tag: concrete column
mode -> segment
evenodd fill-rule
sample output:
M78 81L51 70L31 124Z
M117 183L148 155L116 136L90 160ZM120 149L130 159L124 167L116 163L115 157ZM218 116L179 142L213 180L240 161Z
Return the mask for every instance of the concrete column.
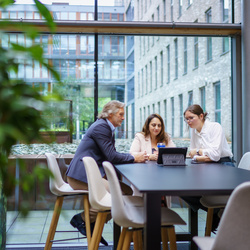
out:
M243 134L242 139L243 153L250 151L250 14L249 16L250 10L250 1L248 0L242 0L242 136Z

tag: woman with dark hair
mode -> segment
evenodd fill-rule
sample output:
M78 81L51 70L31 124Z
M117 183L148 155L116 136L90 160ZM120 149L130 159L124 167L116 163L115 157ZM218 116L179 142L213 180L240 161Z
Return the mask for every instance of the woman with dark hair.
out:
M185 110L184 115L184 119L188 125L192 129L191 134L190 155L194 163L205 162L217 162L226 165L234 166L232 158L233 155L228 144L222 127L219 123L215 122L210 122L207 118L207 112L204 113L203 109L199 105L195 104L190 106ZM203 206L200 202L201 196L197 196L193 197L180 197L185 200L194 211L198 211L198 209L202 209L207 211L207 208ZM220 219L218 215L220 209L214 209L212 231L215 232L218 226Z
M222 164L234 166L232 159L233 155L228 144L222 127L219 123L215 122L211 122L205 118L207 118L207 112L204 113L203 109L199 105L195 104L190 106L185 110L184 114L185 120L188 125L192 130L191 135L190 151L190 155L194 162L210 162L212 161L222 163Z
M158 152L157 143L164 143L166 147L175 147L175 145L168 134L168 133L165 132L165 128L164 123L162 117L158 114L151 114L146 120L141 132L140 132L135 135L134 142L133 140L130 150L131 155L135 155L141 152L145 152L148 154L149 160L154 161L156 161L158 157Z
M152 161L156 161L158 157L158 151L157 144L159 143L163 143L167 147L176 147L172 140L171 139L168 133L165 132L165 126L162 117L158 114L151 114L146 120L141 132L140 132L136 134L131 146L130 151L130 155L131 153L134 157L135 156L140 153L145 152L148 154L148 160ZM168 197L162 196L162 206L165 206L170 207L171 205L171 197ZM135 195L139 196L142 195L133 185L131 186L134 192L134 196Z

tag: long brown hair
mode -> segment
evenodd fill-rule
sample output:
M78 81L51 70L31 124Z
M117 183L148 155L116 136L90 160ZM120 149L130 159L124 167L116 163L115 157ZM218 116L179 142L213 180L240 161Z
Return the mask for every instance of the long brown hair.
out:
M169 141L169 137L168 133L165 132L165 127L164 122L162 118L159 114L152 114L150 115L149 115L145 122L141 132L146 138L149 134L150 136L149 125L150 123L153 118L158 118L160 120L161 124L161 130L159 134L158 133L157 138L156 136L157 142L164 142L166 146L167 145Z

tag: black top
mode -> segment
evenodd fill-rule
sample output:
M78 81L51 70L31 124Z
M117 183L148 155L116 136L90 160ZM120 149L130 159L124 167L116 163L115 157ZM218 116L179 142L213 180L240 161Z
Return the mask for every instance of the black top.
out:
M116 169L141 192L159 193L167 195L187 196L212 195L223 195L230 194L237 185L250 180L250 171L220 164L218 163L210 163L192 164L190 159L186 159L186 166L165 166L159 165L155 162L151 161L146 163L120 164L115 165Z

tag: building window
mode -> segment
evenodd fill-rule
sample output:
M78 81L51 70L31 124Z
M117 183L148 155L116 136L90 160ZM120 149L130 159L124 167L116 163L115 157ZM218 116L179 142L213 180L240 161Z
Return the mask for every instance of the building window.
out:
M173 16L174 0L171 0L170 6L171 4L170 8L171 14L171 22L173 22L174 21Z
M221 7L222 5L222 22L224 23L228 23L229 19L228 15L229 5L229 1L227 0L221 0L222 2ZM229 37L223 37L222 40L222 52L225 53L229 51Z
M158 112L159 115L161 113L161 109L160 102L157 103L158 109L157 113Z
M179 133L180 137L183 137L183 123L184 119L183 114L183 96L181 93L179 96L179 117L180 125L179 123L180 128L179 126L180 131Z
M148 117L150 114L150 105L148 105Z
M142 109L140 107L140 128L142 128Z
M142 42L143 44L142 43L143 53L141 54L145 55L145 36L142 37Z
M146 116L146 107L143 107L143 109L144 121L145 121L147 117Z
M144 10L146 14L147 8L147 0L145 0L145 9Z
M167 48L167 83L171 82L170 81L170 45L168 45Z
M223 53L225 53L229 51L229 37L224 37L222 38L223 40L222 49Z
M188 107L191 105L193 105L193 91L189 91L188 94Z
M221 123L221 97L220 82L218 82L214 84L215 90L215 121L219 123Z
M163 70L164 72L163 65L163 54L162 50L160 54L161 68L161 77L160 82L161 80L161 86L163 86Z
M152 104L152 112L155 113L155 104Z
M166 22L166 0L163 0L163 21Z
M175 117L173 116L175 116L174 111L175 110L174 105L174 97L171 97L171 114L172 118L171 116L172 130L172 137L174 137L174 130L175 126L174 125L175 121Z
M154 45L154 36L150 36L152 37L152 48ZM152 22L154 22L154 14L152 14Z
M229 15L228 17L229 4L229 0L221 0L222 2L222 17L223 23L228 23Z
M164 117L163 120L164 118L165 127L165 131L167 131L167 100L166 99L163 101L164 105Z
M198 53L199 55L198 51L199 53L198 48L198 37L194 37L194 68L198 68L199 62L199 57Z
M145 89L145 94L147 94L148 90L148 75L147 64L145 67L145 86L146 84Z
M175 53L175 79L178 79L178 42L177 37L174 41Z
M141 71L141 89L142 87L141 92L141 96L143 96L144 92L144 73L142 68Z
M143 0L141 0L141 20L143 17Z
M152 73L152 61L150 61L150 90L148 91L152 92L152 87L153 83L152 76L153 78Z
M1 19L9 19L9 12L7 11L2 11L2 14Z
M184 58L184 74L187 74L188 61L187 46L187 37L184 37L184 56L183 54Z
M140 72L138 72L138 98L140 98Z
M206 98L205 93L206 95L205 88L206 87L202 87L201 89L200 87L200 102L201 106L204 111L206 110Z
M179 0L179 17L181 17L182 13L182 0Z
M207 61L211 61L212 59L212 37L207 37ZM212 21L212 12L211 7L206 13L206 21L207 23L211 23Z
M157 69L158 71L157 62L157 55L155 58L155 89L157 89Z

